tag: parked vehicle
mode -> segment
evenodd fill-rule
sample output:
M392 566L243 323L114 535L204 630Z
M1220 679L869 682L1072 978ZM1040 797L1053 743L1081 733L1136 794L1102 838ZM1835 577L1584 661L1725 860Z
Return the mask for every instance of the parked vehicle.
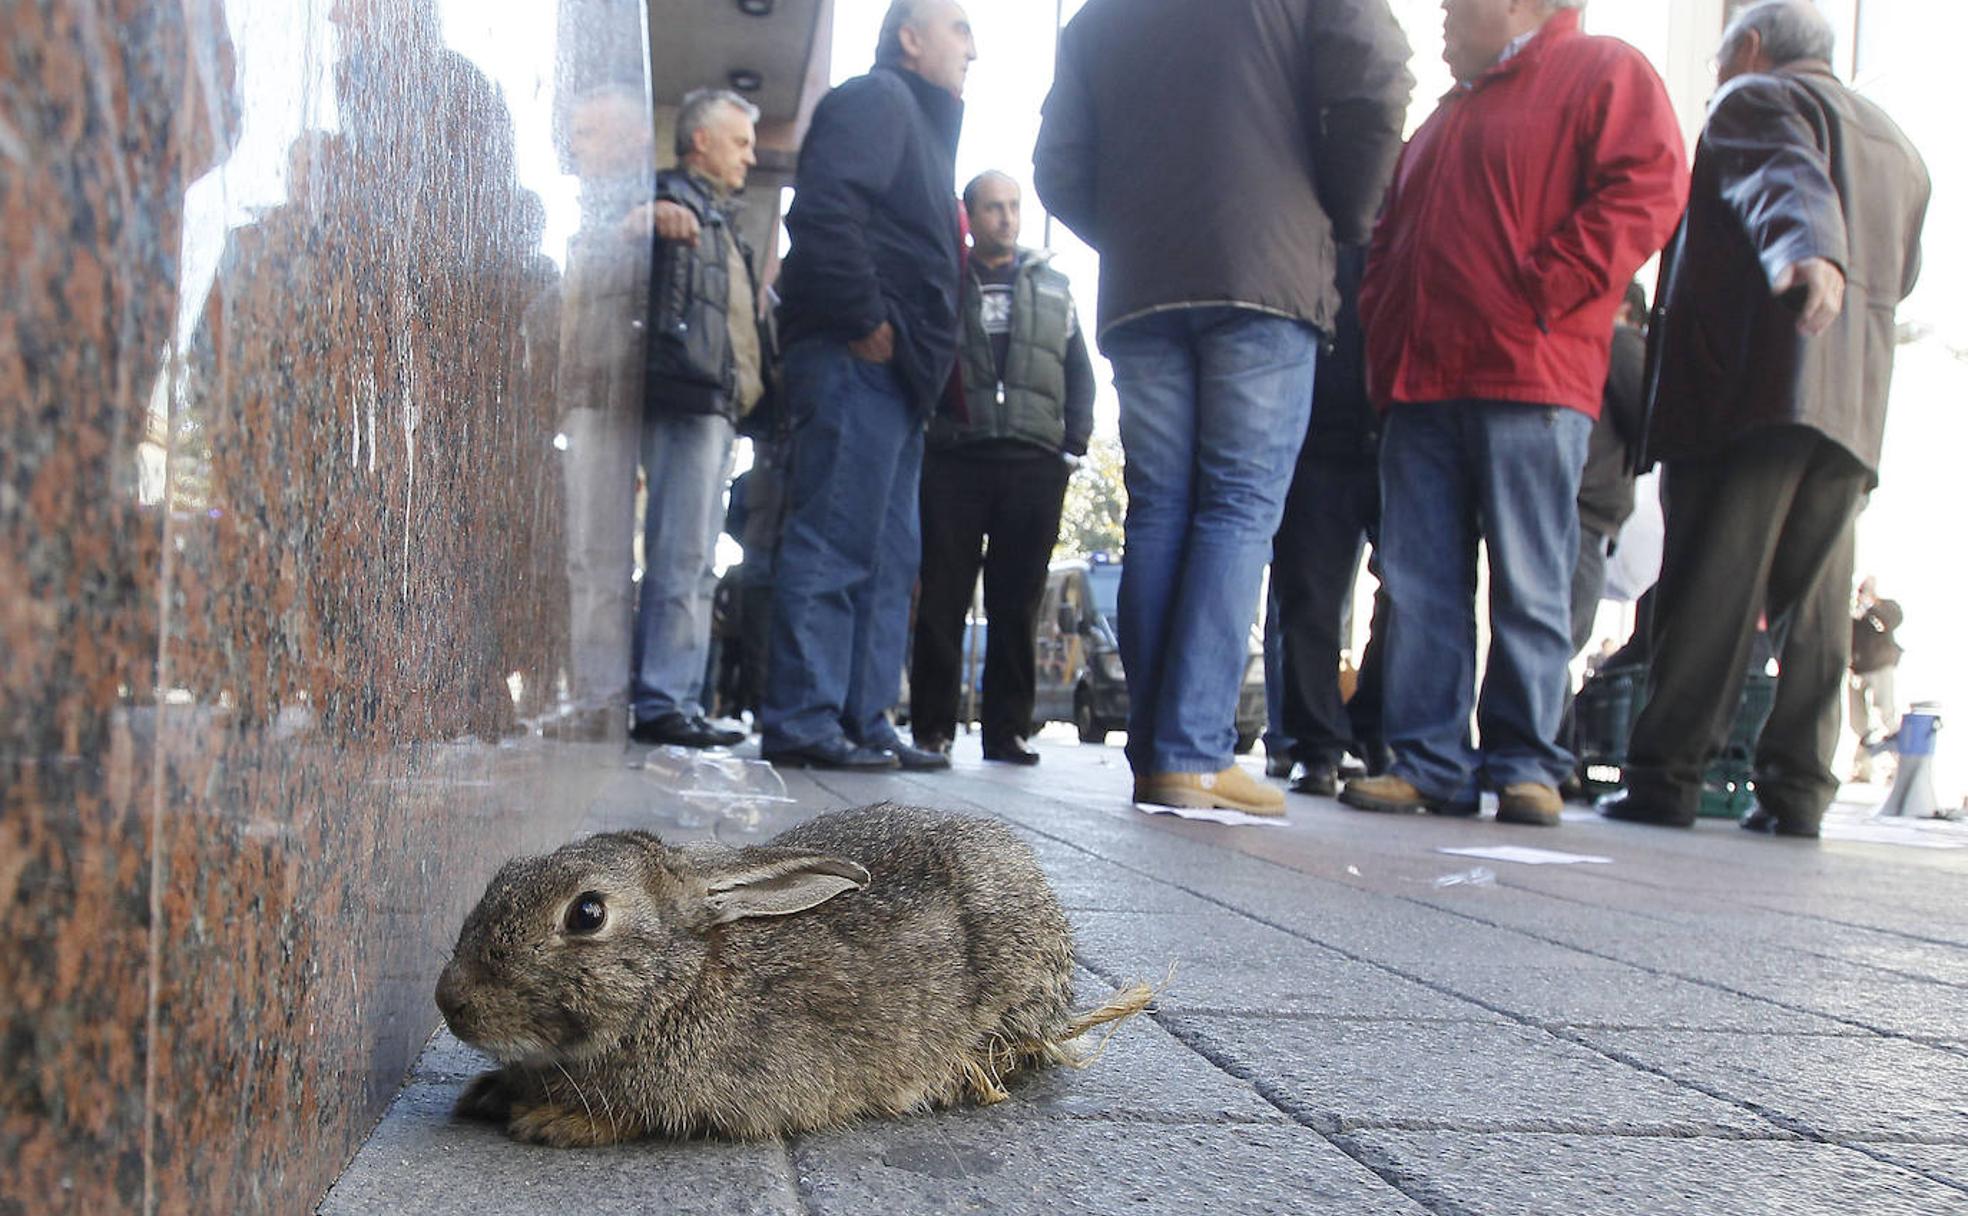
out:
M1127 728L1128 696L1117 640L1115 616L1122 564L1098 558L1055 563L1050 572L1036 628L1037 665L1034 731L1049 721L1072 721L1083 743L1103 743L1110 732ZM1261 636L1254 628L1236 715L1236 750L1240 755L1251 750L1267 726Z

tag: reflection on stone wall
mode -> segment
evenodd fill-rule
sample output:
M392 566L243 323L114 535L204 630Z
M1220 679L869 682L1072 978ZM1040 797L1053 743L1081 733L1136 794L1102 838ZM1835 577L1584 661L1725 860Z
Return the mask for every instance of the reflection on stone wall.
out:
M498 861L571 831L595 757L550 738L573 683L569 511L568 411L634 410L635 275L571 309L569 247L603 188L567 173L565 120L588 94L644 90L635 7L583 4L591 19L569 22L550 4L521 6L491 30L482 5L413 0L30 0L13 6L0 72L0 939L0 1211L305 1211L361 1140L436 1020L428 991L463 911ZM618 386L597 400L561 368L603 370ZM616 149L614 171L647 181L648 148ZM627 585L626 548L602 576Z

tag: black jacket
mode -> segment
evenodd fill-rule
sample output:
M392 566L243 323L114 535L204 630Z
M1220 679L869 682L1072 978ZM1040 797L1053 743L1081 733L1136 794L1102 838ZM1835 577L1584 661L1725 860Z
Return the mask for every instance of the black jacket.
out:
M1646 341L1640 330L1621 324L1614 327L1607 383L1603 391L1601 411L1591 433L1577 501L1582 527L1602 537L1614 537L1635 508L1635 458L1644 428L1644 381Z
M1883 599L1875 601L1853 620L1850 668L1856 674L1868 674L1896 666L1904 653L1893 635L1904 619L1903 611L1896 601Z
M1035 188L1044 205L1100 254L1099 333L1103 337L1118 323L1162 308L1217 304L1236 305L1293 317L1330 331L1339 304L1333 281L1334 240L1363 245L1395 162L1413 79L1406 69L1410 48L1384 0L1090 0L1065 29L1035 154Z
M1358 301L1367 252L1363 245L1345 244L1336 249L1335 278L1341 303L1332 326L1329 339L1316 360L1312 410L1302 451L1304 459L1377 461L1380 419L1367 392L1364 341L1358 310Z
M1648 460L1717 457L1749 432L1772 426L1806 426L1843 447L1870 470L1878 469L1895 341L1895 308L1914 287L1930 180L1919 154L1885 112L1845 87L1821 65L1800 64L1733 80L1717 94L1697 148L1688 213L1664 259L1649 368ZM1771 296L1771 278L1786 265L1814 256L1834 261L1847 276L1842 311L1829 329L1812 338L1798 334L1794 303Z
M894 368L913 401L926 416L944 389L954 366L958 332L959 226L954 180L954 157L962 122L962 103L946 91L905 70L880 66L833 89L817 106L798 159L794 202L785 221L792 241L781 280L780 334L787 345L811 337L852 342L888 321L896 330Z
M716 414L736 419L736 370L729 332L730 248L735 243L745 262L756 299L757 285L751 252L728 213L697 179L681 169L658 173L656 198L686 207L699 219L700 236L693 246L656 239L649 297L650 332L648 341L645 398L649 412L663 414ZM771 391L771 343L765 326L759 326L760 377Z

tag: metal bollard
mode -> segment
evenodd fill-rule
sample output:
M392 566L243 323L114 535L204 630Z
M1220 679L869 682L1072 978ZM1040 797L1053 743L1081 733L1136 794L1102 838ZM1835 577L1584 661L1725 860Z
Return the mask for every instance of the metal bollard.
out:
M1875 815L1882 817L1952 818L1952 812L1940 807L1934 788L1932 769L1938 732L1942 723L1939 703L1920 702L1914 704L1902 717L1899 729L1885 742L1898 756L1894 785L1887 799Z

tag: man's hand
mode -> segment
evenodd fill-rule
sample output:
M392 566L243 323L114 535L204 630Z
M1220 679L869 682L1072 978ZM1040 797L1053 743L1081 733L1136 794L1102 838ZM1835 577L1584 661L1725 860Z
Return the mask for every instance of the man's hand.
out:
M860 339L848 343L849 350L855 357L869 363L884 364L891 362L894 356L894 330L891 323L884 321L875 329Z
M695 245L702 228L695 214L682 205L665 200L640 205L628 212L621 221L620 230L625 237L647 236L652 230L666 242Z
M1838 266L1826 259L1813 257L1786 266L1777 276L1772 286L1772 294L1781 297L1794 292L1802 293L1798 306L1797 330L1807 336L1814 336L1826 330L1841 313L1846 278Z

